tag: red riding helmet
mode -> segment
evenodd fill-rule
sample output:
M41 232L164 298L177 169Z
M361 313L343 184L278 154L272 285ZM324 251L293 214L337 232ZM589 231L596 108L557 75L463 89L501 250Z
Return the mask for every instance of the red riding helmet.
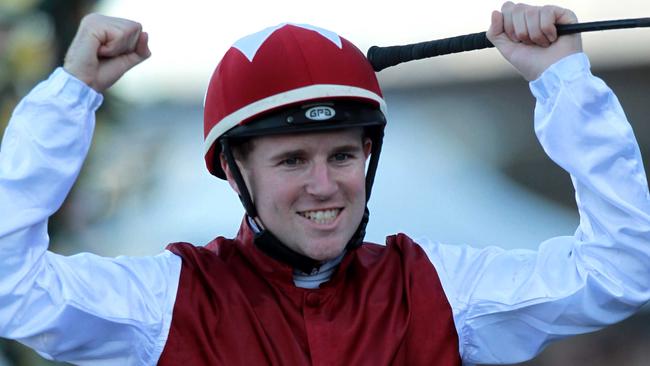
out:
M228 132L233 134L238 126L247 126L247 136L275 133L285 133L333 128L376 125L383 129L386 106L374 71L363 53L350 42L334 33L314 26L297 24L281 24L240 39L228 50L212 75L204 101L205 162L210 173L225 180L225 175L220 165L218 156L221 151L220 139ZM276 123L274 128L256 128L252 122L287 108L320 101L347 101L366 106L379 112L381 116L365 114L361 116L337 111L337 107L333 107L339 114L338 118L327 119L328 109L309 112L313 115L320 114L320 118L310 119L308 115L304 123L293 123L281 120ZM294 120L293 116L284 119Z

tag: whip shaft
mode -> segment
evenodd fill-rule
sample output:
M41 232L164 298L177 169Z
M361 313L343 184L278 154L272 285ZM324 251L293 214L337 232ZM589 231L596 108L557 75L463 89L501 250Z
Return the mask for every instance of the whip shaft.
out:
M375 71L379 71L391 66L410 61L448 54L495 47L487 38L484 32L470 34L419 43L404 45L383 47L373 46L367 51L367 56ZM584 32L643 27L650 27L650 18L613 20L557 25L558 36Z

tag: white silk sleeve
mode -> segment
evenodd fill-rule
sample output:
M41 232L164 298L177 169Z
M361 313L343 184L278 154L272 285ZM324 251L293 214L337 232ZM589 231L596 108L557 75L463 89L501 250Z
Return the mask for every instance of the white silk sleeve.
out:
M100 257L86 253L67 257L48 252L49 238L47 228L48 218L59 209L76 179L90 146L95 121L94 113L102 101L102 96L60 68L35 88L17 106L3 137L0 155L0 336L17 340L31 347L47 358L83 365L154 365L161 353L168 334L180 271L180 259L168 251L154 257L140 258L120 257L113 259Z
M550 342L567 336L596 330L630 316L650 298L650 205L647 182L638 146L631 128L615 95L601 80L591 75L588 60L584 54L574 54L556 63L530 85L537 102L535 113L535 130L546 154L571 175L580 216L580 225L573 236L556 237L543 242L537 251L527 250L506 251L495 247L480 249L463 246L450 246L424 241L420 242L438 271L452 308L459 337L462 358L466 364L483 363L516 363L532 358Z

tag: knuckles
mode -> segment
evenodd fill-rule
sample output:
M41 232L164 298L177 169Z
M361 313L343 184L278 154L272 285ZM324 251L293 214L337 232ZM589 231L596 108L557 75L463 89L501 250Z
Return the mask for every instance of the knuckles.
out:
M507 13L511 12L511 11L515 5L512 1L507 1L502 5L501 10L502 13Z
M533 43L547 46L550 42L554 42L556 38L556 23L573 23L577 22L577 16L573 11L553 5L535 6L523 3L516 3L508 1L502 4L501 11L504 18L504 31L511 40L526 43Z
M127 19L108 16L97 13L89 13L82 18L80 25L80 29L97 29L104 30L109 29L117 34L123 35L127 34L138 33L142 31L142 27L141 23Z
M97 27L99 25L106 23L108 17L98 13L90 13L83 17L80 24L80 29L85 29Z
M522 10L527 19L531 19L536 17L539 18L540 14L540 8L532 7L527 7Z

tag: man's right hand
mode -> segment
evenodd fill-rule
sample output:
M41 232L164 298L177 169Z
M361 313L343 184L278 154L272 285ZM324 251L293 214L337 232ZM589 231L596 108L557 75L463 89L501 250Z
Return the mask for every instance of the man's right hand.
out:
M97 14L90 14L83 18L76 35L65 56L64 69L97 91L101 93L112 85L131 68L148 58L151 54L148 45L148 34L142 31L142 27L139 23L124 19L105 16Z

